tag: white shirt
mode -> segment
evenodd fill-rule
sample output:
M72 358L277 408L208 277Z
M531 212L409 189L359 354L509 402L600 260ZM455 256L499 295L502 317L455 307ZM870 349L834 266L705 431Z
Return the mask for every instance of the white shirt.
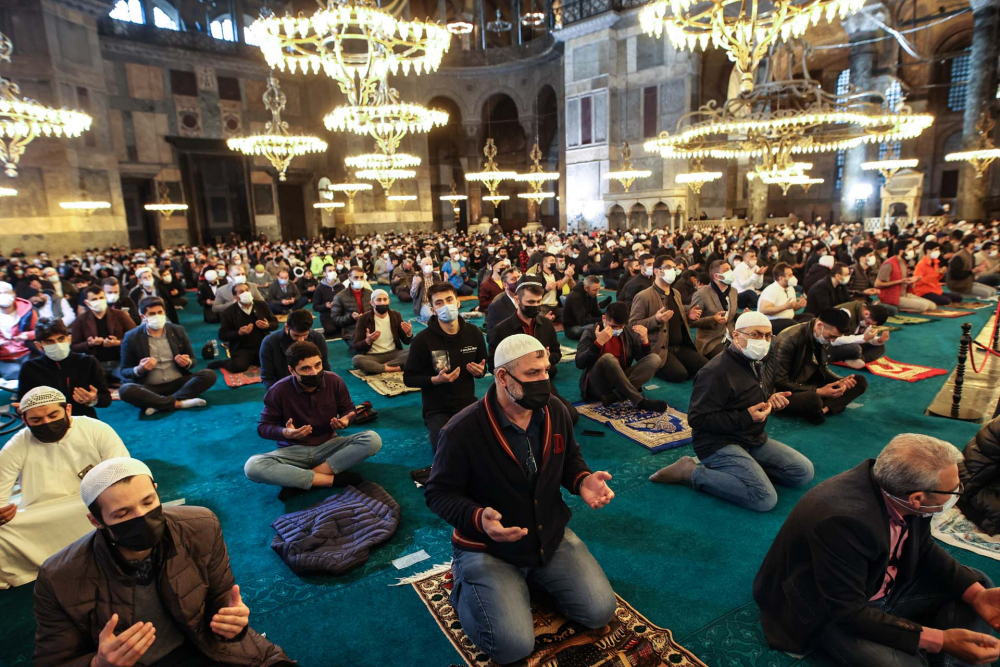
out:
M763 275L755 273L755 267L751 267L747 262L742 261L737 263L734 269L734 279L732 285L739 293L749 290L759 290L763 284Z
M55 443L44 443L36 439L28 428L24 428L13 436L0 451L0 507L8 505L12 488L20 474L22 489L22 509L34 504L80 494L81 472L87 468L110 458L130 456L120 438L110 426L96 419L80 416L72 418L72 425L62 440ZM85 513L86 509L81 502L80 513Z
M793 319L795 312L792 306L796 300L795 292L794 288L790 287L782 288L777 281L773 282L764 289L758 299L758 311L760 311L760 306L761 302L768 302L775 306L780 306L789 305L788 308L772 315L766 315L770 320L781 319Z
M13 336L13 329L19 320L16 309L10 315L0 310L0 334L5 339L10 340Z
M375 330L380 332L380 335L372 344L368 354L381 354L395 351L395 344L391 328L390 318L387 312L386 316L380 317L377 313L373 318Z

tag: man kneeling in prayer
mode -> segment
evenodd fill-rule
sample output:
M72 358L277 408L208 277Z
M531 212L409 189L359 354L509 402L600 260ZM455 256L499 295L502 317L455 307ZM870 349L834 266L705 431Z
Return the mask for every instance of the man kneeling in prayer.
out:
M293 665L283 651L249 627L249 612L234 581L219 521L210 510L200 507L162 507L150 469L141 461L127 457L110 459L93 467L84 477L79 489L91 523L96 529L44 562L34 591L36 629L34 667L73 665L96 667L115 667L138 664L159 667L205 667L223 665L275 667Z
M441 432L425 494L429 508L454 526L451 602L468 637L497 663L508 664L524 658L533 652L535 635L528 588L529 581L547 591L567 618L589 628L601 628L610 621L618 604L606 576L583 542L567 526L570 513L561 495L561 486L578 495L593 509L601 508L615 497L607 482L612 476L604 471L591 473L581 454L566 407L549 390L547 349L534 337L517 333L501 341L494 352L495 380L485 397L456 414Z
M20 415L26 427L13 436L0 451L0 590L35 581L39 568L44 560L92 529L80 507L80 478L87 470L107 459L129 455L123 442L111 427L96 419L74 416L62 392L52 387L38 386L25 393L19 404ZM10 501L10 492L20 476L22 496L19 507Z

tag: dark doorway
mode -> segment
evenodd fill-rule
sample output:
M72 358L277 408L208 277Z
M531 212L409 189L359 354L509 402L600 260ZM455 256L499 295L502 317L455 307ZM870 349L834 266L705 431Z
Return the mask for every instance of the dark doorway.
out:
M158 223L157 214L144 209L145 204L155 202L153 183L152 179L122 178L122 192L127 222L127 226L130 248L147 247L151 245L158 245L159 241Z
M249 240L254 232L249 212L243 159L210 155L188 154L183 163L187 181L191 185L198 210L202 238L207 242L229 238L233 234Z
M289 240L305 238L307 234L306 227L304 193L301 185L283 184L278 184L277 188L278 194L278 208L280 229L283 240Z

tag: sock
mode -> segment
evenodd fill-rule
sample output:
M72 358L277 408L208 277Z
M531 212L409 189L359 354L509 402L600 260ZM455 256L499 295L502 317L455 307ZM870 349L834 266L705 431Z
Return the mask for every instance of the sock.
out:
M610 392L601 396L600 401L603 407L608 407L617 402L618 402L617 396L614 392Z
M356 486L364 481L361 475L355 472L347 471L335 473L332 485L336 487Z
M282 487L278 495L278 498L281 502L297 496L303 494L307 492L307 490L294 487Z
M668 406L665 401L654 399L644 398L638 403L637 407L641 409L660 413L665 412Z
M181 409L185 409L199 407L203 407L208 404L204 399L198 398L187 399L181 400L179 406Z
M144 410L145 417L146 416L150 416L154 414L159 411L155 408L153 407L149 407Z

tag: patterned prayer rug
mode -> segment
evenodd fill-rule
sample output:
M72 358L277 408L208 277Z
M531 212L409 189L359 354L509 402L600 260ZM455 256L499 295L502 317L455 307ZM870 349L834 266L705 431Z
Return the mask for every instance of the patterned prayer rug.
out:
M605 425L632 440L652 453L674 448L688 444L692 441L692 431L687 422L687 414L669 407L665 412L659 413L640 409L627 402L620 402L604 408L600 402L575 404L580 415Z
M954 318L973 315L972 310L960 310L934 309L936 310L923 311L920 315L943 318Z
M946 543L1000 561L1000 536L991 536L983 532L955 506L943 514L935 516L932 520L932 536Z
M913 317L906 315L898 315L896 316L890 316L887 320L887 324L898 325L916 325L929 322L930 320L922 318Z
M675 642L670 630L655 626L617 595L617 610L609 625L597 630L589 630L532 601L535 636L535 650L527 659L515 664L530 667L707 667L695 655ZM496 667L496 663L478 649L464 632L449 598L453 583L450 565L445 565L408 579L440 627L468 667Z
M914 382L936 376L947 374L947 370L928 367L896 361L886 357L882 357L867 364L866 368L875 375L888 378L910 382Z
M252 384L262 383L260 367L254 366L250 366L247 371L240 373L233 373L224 368L220 369L227 386L234 388Z
M461 302L465 302L473 300L478 300L479 297L474 295L469 295L467 296L459 296L458 299Z
M575 357L578 349L564 345L560 345L561 354L561 358L559 363L569 363L575 361Z
M408 387L403 382L403 372L392 372L370 375L359 370L353 369L349 371L353 376L367 383L369 387L381 395L389 397L411 392L417 392L420 388Z
M994 303L990 302L976 301L962 301L962 302L950 304L952 308L958 309L975 310L995 307Z

